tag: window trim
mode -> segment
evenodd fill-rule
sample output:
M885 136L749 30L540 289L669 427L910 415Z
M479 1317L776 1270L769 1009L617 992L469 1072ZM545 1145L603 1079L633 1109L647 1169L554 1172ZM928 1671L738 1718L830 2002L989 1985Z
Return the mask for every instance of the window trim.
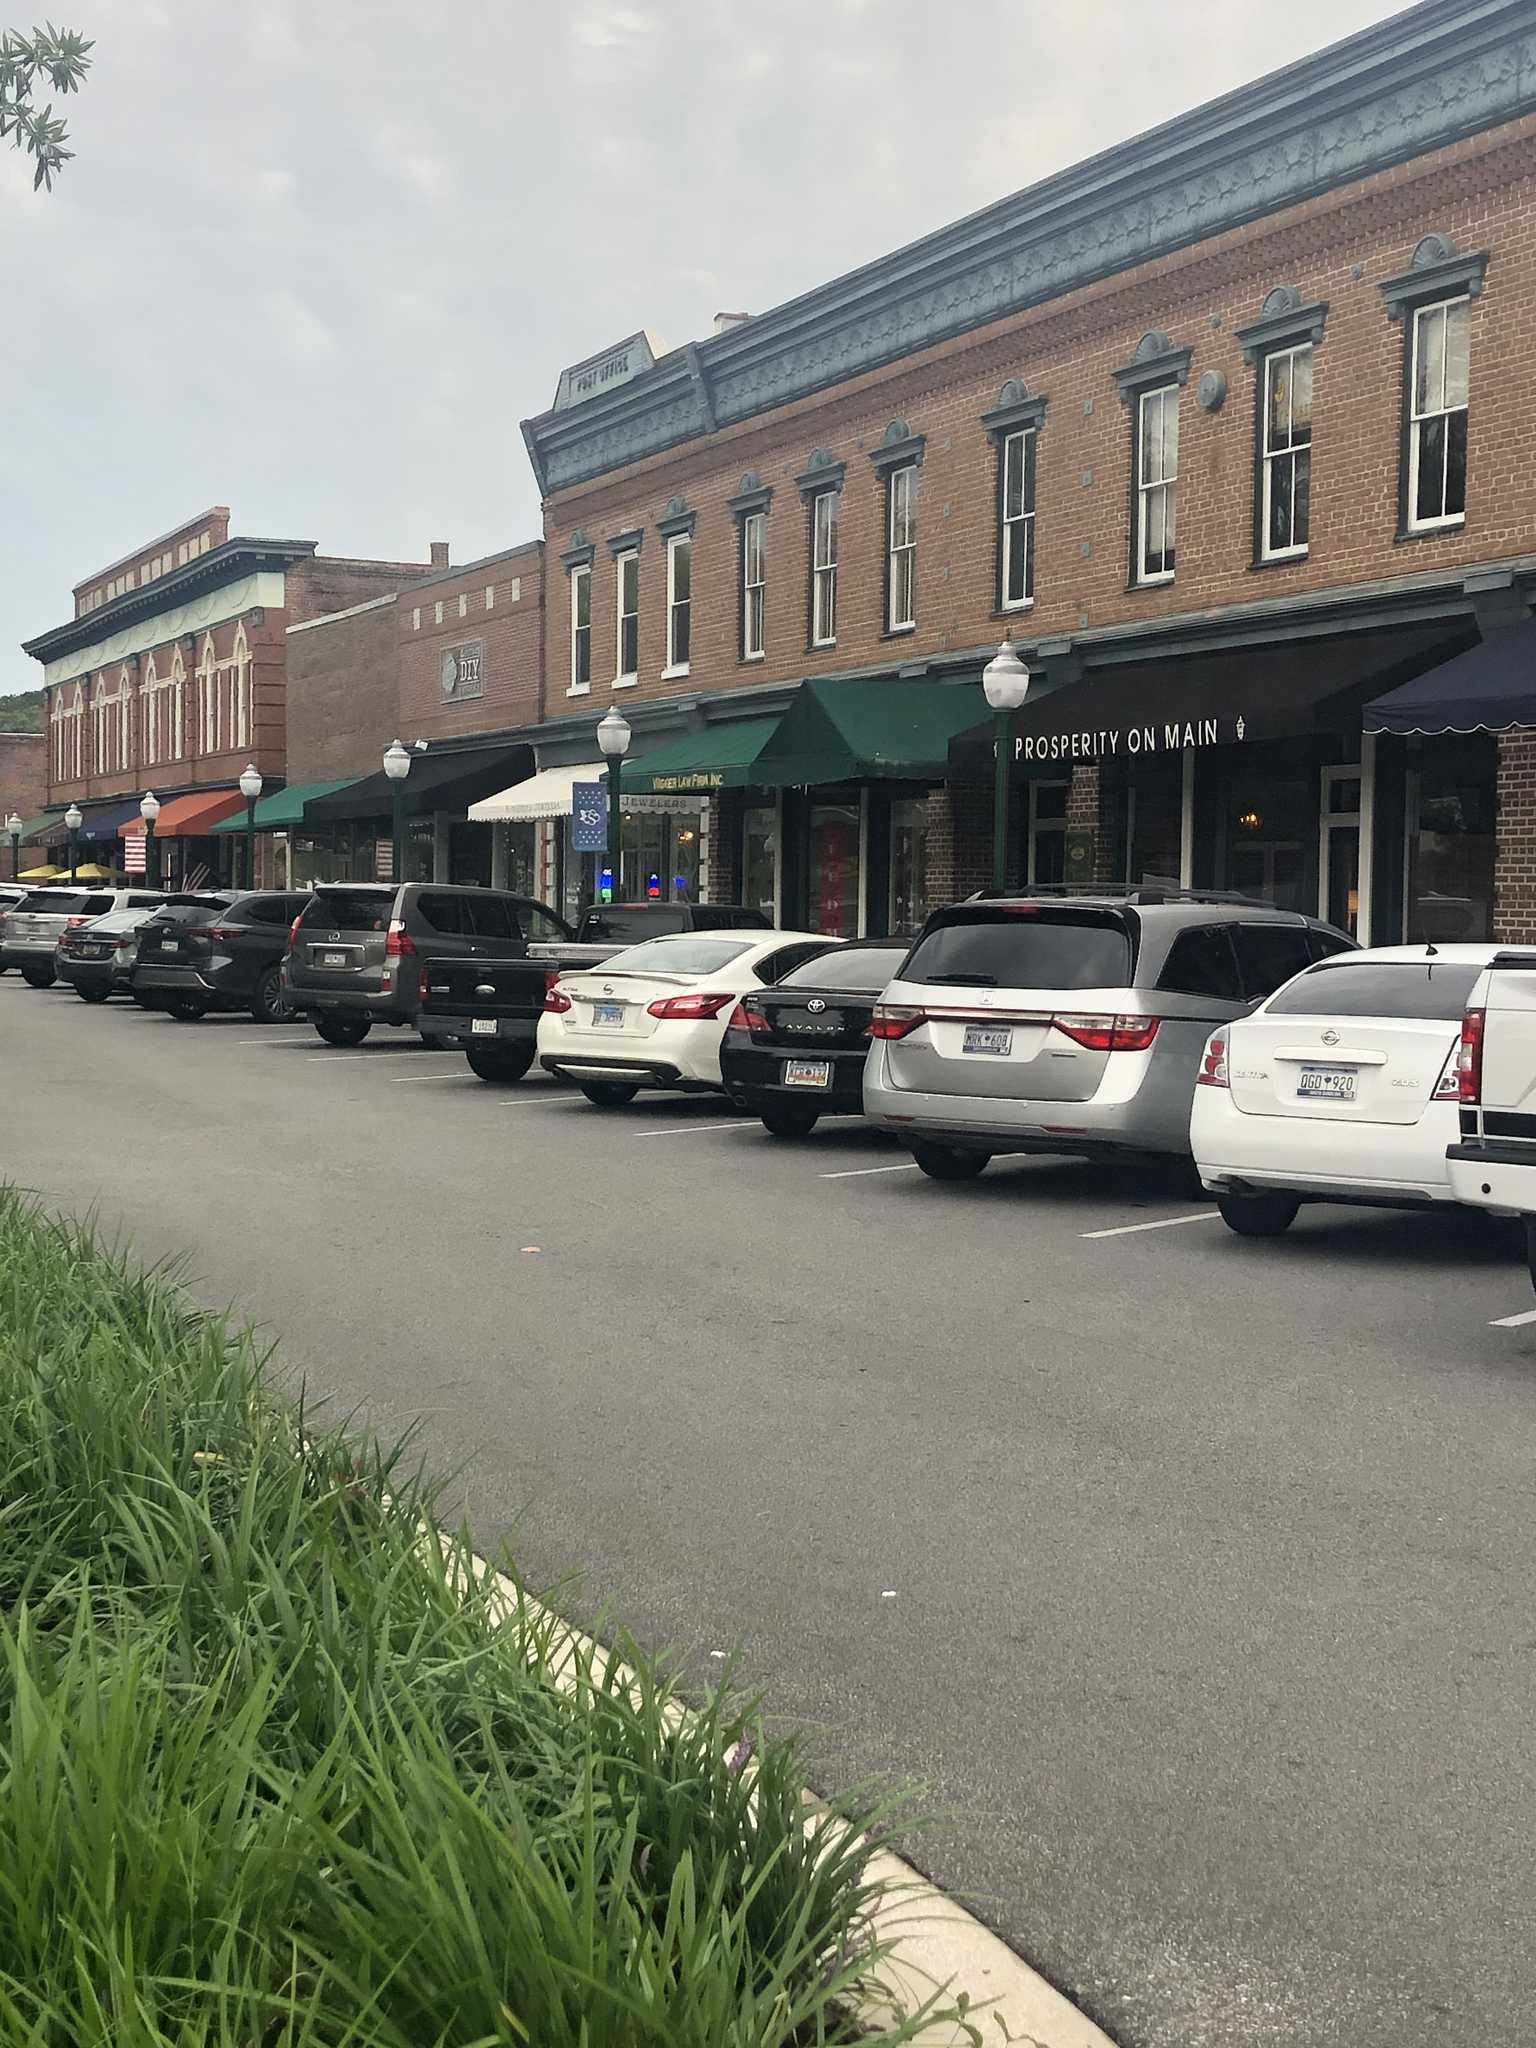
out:
M1140 483L1142 399L1147 393L1170 386L1183 387L1188 381L1193 347L1177 347L1162 330L1149 330L1140 337L1129 364L1110 372L1130 415L1130 446L1128 516L1129 568L1127 591L1164 587L1174 580L1174 570L1146 579L1139 574L1142 560L1140 517L1141 505ZM1175 508L1177 498L1175 475Z
M847 464L835 459L830 449L818 445L811 454L805 471L796 477L795 482L807 515L806 649L808 653L823 652L836 645L836 595L838 560L832 563L832 635L822 639L816 638L816 506L819 499L829 496L838 500L834 519L838 530L840 555L841 500Z
M1259 360L1256 384L1256 428L1255 445L1256 465L1254 562L1258 567L1307 560L1310 548L1310 433L1307 445L1309 488L1308 539L1276 550L1268 545L1271 502L1271 480L1276 456L1267 447L1270 365L1280 356L1296 356L1304 349L1312 357L1315 345L1307 340L1290 340L1269 349ZM1280 457L1296 455L1295 448L1276 452Z
M773 495L772 487L763 485L756 470L748 469L742 473L737 491L728 498L727 506L736 524L736 584L737 658L739 664L757 665L766 660L766 641L767 523ZM761 647L749 651L747 628L749 612L749 588L746 581L747 559L747 528L749 520L760 517L762 521L762 584L752 587L761 590Z
M614 688L635 687L639 678L639 623L640 617L639 550L637 546L614 551L615 576L616 636ZM634 565L635 589L635 605L632 613L624 610L625 567L632 561ZM623 662L626 619L634 620L634 667L626 668Z
M1266 550L1267 514L1264 444L1267 431L1267 363L1272 356L1308 344L1315 352L1324 340L1330 301L1304 302L1299 288L1286 284L1273 287L1265 296L1258 319L1234 330L1245 364L1255 371L1255 411L1253 491L1253 545L1250 566L1254 570L1305 559L1309 548L1271 553Z
M1032 610L1035 602L1035 541L1037 458L1036 428L1022 425L997 437L997 575L996 612L1016 614ZM1012 599L1008 593L1010 527L1025 525L1026 589L1022 598ZM1021 461L1024 473L1026 506L1010 519L1007 509L1008 453L1015 443L1022 444Z
M691 633L691 551L693 542L692 523L686 529L671 533L666 539L667 579L667 628L666 665L662 673L662 680L684 677L690 673ZM676 566L679 550L687 550L689 562L689 596L681 601L688 614L688 632L689 650L679 660L677 646L677 630L679 603L676 593Z
M989 441L996 448L995 518L994 617L1015 616L1034 607L1033 560L1029 594L1025 600L1010 603L1006 598L1007 537L1004 530L1007 446L1016 435L1027 432L1034 434L1034 465L1038 484L1039 437L1048 401L1046 395L1031 395L1022 379L1010 378L1001 387L996 408L979 416ZM1033 521L1037 507L1032 505L1027 516Z
M1420 424L1434 418L1449 420L1455 412L1465 413L1470 428L1471 293L1457 293L1447 297L1422 300L1408 308L1404 334L1402 442L1400 468L1400 513L1398 539L1409 539L1458 531L1466 525L1465 501L1461 511L1421 520L1416 513L1420 464ZM1415 412L1416 362L1420 323L1424 315L1466 305L1467 309L1469 380L1468 405L1419 415Z
M1491 251L1488 247L1460 253L1450 235L1433 231L1419 238L1406 270L1378 281L1388 319L1394 323L1425 308L1463 298L1473 302L1481 296ZM1414 498L1410 481L1414 346L1417 318L1405 320L1400 407L1397 543L1453 532L1465 526L1465 514L1435 522L1418 523L1411 517Z
M568 697L583 696L591 693L591 625L592 561L588 559L570 564L568 571L570 681L566 693ZM584 579L587 603L587 622L584 629L579 625L579 608L577 600L578 579ZM586 632L586 677L581 678L578 657L578 633Z
M885 475L885 593L883 638L902 636L917 631L917 516L916 483L921 464L910 462L892 467ZM903 478L911 478L911 539L898 549L894 536L898 481ZM898 621L895 616L897 586L896 559L898 552L910 556L910 572L908 617Z
M1176 464L1172 477L1162 476L1151 486L1142 482L1142 456L1147 400L1154 398L1163 400L1171 390L1177 408L1179 395L1177 383L1170 381L1149 386L1137 393L1133 415L1132 522L1133 561L1132 566L1132 587L1137 589L1156 588L1172 584L1176 576L1177 540L1176 536L1179 470ZM1143 521L1153 491L1171 491L1174 514L1174 567L1147 574Z
M813 493L807 497L809 582L808 586L807 651L823 652L837 645L837 588L840 548L841 483ZM828 501L833 507L829 523L833 538L832 558L828 564L818 563L819 506ZM823 635L817 633L819 578L828 577L831 632Z

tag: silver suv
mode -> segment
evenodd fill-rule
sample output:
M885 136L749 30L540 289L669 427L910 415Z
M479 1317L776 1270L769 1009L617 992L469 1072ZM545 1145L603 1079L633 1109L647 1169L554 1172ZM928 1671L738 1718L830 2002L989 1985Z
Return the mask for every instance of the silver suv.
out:
M18 966L26 983L35 988L50 987L56 979L55 946L62 933L109 912L130 908L157 908L170 899L164 893L140 888L91 889L54 886L34 890L9 913L0 952L0 969Z
M974 1178L995 1153L1022 1152L1105 1158L1189 1157L1189 1122L1195 1078L1206 1038L1217 1025L1242 1015L1294 974L1355 942L1325 923L1245 899L1145 890L1119 897L983 897L931 916L875 1010L863 1085L866 1117L907 1144L924 1173L944 1181Z

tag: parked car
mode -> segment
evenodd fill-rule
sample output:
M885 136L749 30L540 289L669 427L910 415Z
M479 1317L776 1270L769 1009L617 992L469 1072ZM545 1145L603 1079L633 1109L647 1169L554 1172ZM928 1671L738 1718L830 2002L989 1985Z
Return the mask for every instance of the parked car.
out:
M226 895L209 904L210 915L198 919L156 914L141 934L132 987L148 1002L182 1021L195 1021L213 1011L248 1010L257 1023L281 1022L294 1014L282 984L282 967L291 925L310 899L310 892L252 891Z
M25 899L27 895L33 892L29 885L7 884L0 886L0 975L8 969L3 957L3 949L7 922L10 911Z
M292 925L283 979L294 1010L308 1016L323 1041L339 1047L361 1044L375 1022L396 1026L417 1023L421 1000L421 972L424 959L495 957L525 951L531 941L566 942L573 936L566 922L537 901L505 892L459 884L324 884L313 893Z
M116 994L133 995L133 972L141 932L157 912L145 907L109 913L61 933L55 947L55 965L59 979L69 984L86 1002L99 1003Z
M618 904L593 903L582 912L573 940L556 945L562 962L569 967L600 964L624 949L654 937L693 931L773 930L772 920L761 911L739 905L646 901ZM537 956L542 949L536 944L529 949Z
M549 991L536 1037L541 1066L575 1080L589 1101L606 1108L630 1102L641 1087L719 1091L722 1086L719 1049L728 1014L744 993L772 984L812 955L840 942L818 935L769 930L680 933L652 939L617 954L598 969L563 975Z
M1459 1138L1446 1149L1452 1196L1468 1205L1521 1216L1525 1224L1528 1268L1536 1288L1536 950L1499 948L1471 988L1457 1052Z
M100 889L48 887L34 890L10 912L0 956L0 964L17 966L30 987L47 988L56 981L55 948L60 933L97 917L124 908L155 907L169 900L162 892L130 888Z
M1207 1043L1195 1086L1189 1131L1200 1178L1231 1228L1244 1236L1272 1236L1287 1229L1305 1200L1420 1208L1455 1201L1445 1150L1459 1138L1457 1053L1466 1002L1497 945L1397 946L1337 955L1286 983L1251 1015L1220 1028Z
M810 958L765 989L744 994L729 1017L720 1048L720 1069L726 1092L737 1106L757 1113L770 1134L782 1137L807 1136L823 1115L862 1115L862 1082L875 999L899 970L909 950L907 941L883 938L852 941Z
M1189 1159L1189 1119L1196 1072L1211 1030L1243 1014L1302 968L1355 944L1348 936L1316 920L1239 898L1142 890L1094 897L986 896L940 911L926 922L906 962L875 1008L863 1089L866 1115L908 1145L924 1173L942 1180L970 1180L998 1153L1049 1153L1108 1159Z

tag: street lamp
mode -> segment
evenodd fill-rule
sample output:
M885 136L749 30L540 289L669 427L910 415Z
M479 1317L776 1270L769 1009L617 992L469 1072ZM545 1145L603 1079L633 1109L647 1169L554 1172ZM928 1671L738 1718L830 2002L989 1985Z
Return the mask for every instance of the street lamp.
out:
M622 762L631 742L632 729L617 706L611 706L597 727L597 738L600 750L607 759L609 788L608 805L609 829L608 833L612 880L611 900L617 904L621 899L622 863L622 813L620 803L620 782Z
M1009 731L1012 714L1024 703L1030 683L1030 672L1019 660L1009 639L1005 639L994 658L987 664L982 677L984 691L996 721L994 834L993 841L993 888L1000 893L1005 888L1010 782Z
M249 764L238 779L238 785L247 807L246 851L245 860L245 887L252 890L255 886L255 807L263 788L263 777L254 764Z
M146 886L152 890L159 890L159 854L155 836L155 823L162 807L152 791L142 798L139 809L146 825Z
M404 855L403 783L410 771L411 755L397 738L383 754L383 769L391 785L393 841L392 879L397 887L403 881Z
M5 830L10 835L13 857L13 883L19 879L19 842L23 822L18 812L12 811L5 820Z
M68 834L69 867L71 884L75 883L77 878L78 856L77 836L83 821L83 815L77 804L72 803L66 811L64 818Z

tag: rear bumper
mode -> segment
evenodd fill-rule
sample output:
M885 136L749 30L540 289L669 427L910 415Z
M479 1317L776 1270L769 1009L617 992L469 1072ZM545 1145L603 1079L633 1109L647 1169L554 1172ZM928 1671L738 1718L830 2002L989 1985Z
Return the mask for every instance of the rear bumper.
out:
M988 1154L1043 1154L1112 1159L1187 1156L1189 1143L1175 1140L1168 1119L1138 1094L1114 1101L1049 1101L946 1095L893 1088L888 1082L884 1045L875 1040L865 1064L862 1097L865 1117L900 1141L917 1139Z
M45 961L54 962L56 942L53 937L31 941L7 941L0 949L0 966L13 967Z
M1225 1090L1196 1088L1191 1117L1191 1147L1204 1185L1214 1192L1281 1189L1316 1200L1420 1207L1457 1201L1445 1157L1446 1143L1458 1134L1456 1103L1429 1103L1416 1123L1395 1124L1248 1114L1236 1108Z
M407 999L402 991L382 992L309 988L285 975L285 987L295 1009L306 1016L319 1014L348 1016L395 1025L416 1023L419 1012L419 996L413 1001Z
M176 966L144 964L136 967L134 974L135 987L147 993L189 992L213 996L220 993L213 978L200 969L187 965Z
M584 1079L607 1080L678 1089L691 1092L721 1093L719 1083L696 1080L684 1075L676 1065L661 1060L647 1061L619 1058L605 1059L557 1053L541 1055L539 1063L544 1070L576 1081Z
M720 1064L723 1083L728 1096L742 1107L756 1111L790 1102L808 1104L824 1114L859 1115L863 1113L863 1075L866 1062L866 1052L819 1053L760 1048L742 1049L722 1048ZM783 1077L787 1060L827 1060L832 1070L828 1087L785 1084Z
M1536 1215L1536 1146L1493 1140L1453 1144L1446 1149L1447 1170L1454 1199L1472 1206Z
M475 1018L467 1015L445 1014L423 1005L415 1021L422 1032L462 1044L517 1044L533 1046L537 1038L538 1018L506 1017L492 1019L496 1026L494 1033L474 1031Z
M112 961L78 961L65 957L56 959L56 967L59 978L70 986L106 986L116 989L128 986L116 976Z

